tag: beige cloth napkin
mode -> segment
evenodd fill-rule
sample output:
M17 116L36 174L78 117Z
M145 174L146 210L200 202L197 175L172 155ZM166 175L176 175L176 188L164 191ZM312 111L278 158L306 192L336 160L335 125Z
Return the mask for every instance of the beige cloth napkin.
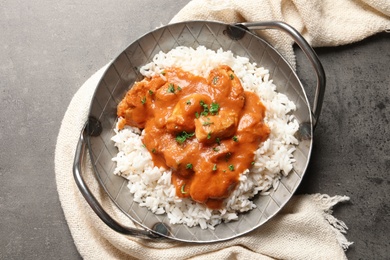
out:
M343 222L338 220L331 215L333 205L350 199L344 196L311 195L295 196L277 216L250 234L225 242L201 245L178 242L156 242L126 237L117 233L106 226L97 216L85 201L78 189L73 179L72 170L76 145L82 128L86 120L92 95L104 71L105 66L86 81L73 98L66 112L59 132L55 154L55 170L57 187L61 204L70 230L76 246L82 257L88 259L221 259L346 259L344 251L350 244L344 236L347 228ZM132 222L117 209L99 185L93 174L88 158L82 172L88 186L109 214L115 219L127 226L134 226Z
M96 86L106 67L105 66L85 82L73 98L64 116L58 137L55 155L55 166L56 182L60 200L67 222L76 246L82 257L88 259L251 259L347 259L344 252L350 244L344 236L346 225L332 216L332 207L339 202L348 201L349 197L341 196L331 197L319 194L300 196L295 196L277 216L250 234L225 242L201 245L176 242L157 242L137 239L123 236L113 231L104 224L88 206L75 184L72 173L72 169L76 145L82 128L87 117L89 105ZM175 17L172 22L190 19L205 19L232 22L267 20L281 20L289 23L298 29L314 46L339 45L359 40L380 31L390 28L390 5L387 0L367 1L283 1L279 0L259 1L250 0L242 1L219 1L193 0ZM109 214L124 225L133 226L132 222L116 208L94 178L87 158L84 173L88 186ZM264 35L285 54L290 62L295 63L290 40L286 38L277 38L277 32L268 32Z
M228 23L266 21L276 20L283 21L289 24L299 31L310 44L315 47L328 46L336 46L350 43L358 41L376 33L390 29L390 0L384 0L274 0L192 0L189 4L182 9L170 22L176 22L188 20L214 20ZM265 38L277 49L282 53L295 69L295 57L292 46L293 40L288 36L281 32L273 30L259 32Z

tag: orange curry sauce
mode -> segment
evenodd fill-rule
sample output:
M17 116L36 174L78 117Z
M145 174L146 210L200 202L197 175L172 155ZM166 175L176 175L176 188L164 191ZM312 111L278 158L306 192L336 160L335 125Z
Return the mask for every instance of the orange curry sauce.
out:
M151 154L155 166L172 169L172 182L176 188L176 195L180 197L191 197L194 201L205 204L212 209L220 208L224 199L233 191L238 181L240 173L251 167L254 157L254 153L262 142L268 138L270 130L263 120L265 115L265 108L256 94L244 90L238 78L229 66L220 66L210 72L208 78L193 75L178 68L166 69L161 77L146 78L132 87L118 106L117 116L122 118L118 125L120 130L126 125L134 126L146 130L142 141Z

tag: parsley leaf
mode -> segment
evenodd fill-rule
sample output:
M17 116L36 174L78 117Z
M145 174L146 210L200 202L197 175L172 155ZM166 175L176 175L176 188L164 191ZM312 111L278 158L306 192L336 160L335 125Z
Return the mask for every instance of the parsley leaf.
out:
M218 103L214 103L214 101L210 106L210 110L209 108L210 113L214 115L218 113L220 107Z
M181 192L182 194L186 194L188 192L185 192L185 188L186 184L183 184L181 187Z
M186 140L194 136L196 134L194 133L188 133L185 131L184 131L180 133L176 136L176 141L180 144L184 143Z
M225 154L225 160L226 162L229 161L229 160L232 155L232 154L233 153L229 152Z
M212 121L211 123L210 118L207 118L208 121L204 121L202 124L203 126L207 126L215 123L213 122Z
M168 87L167 92L171 93L175 93L175 91L174 84L170 83L169 83Z
M204 109L203 110L201 113L202 116L207 116L209 112L209 110L208 106L205 102L201 100L200 102L200 106Z

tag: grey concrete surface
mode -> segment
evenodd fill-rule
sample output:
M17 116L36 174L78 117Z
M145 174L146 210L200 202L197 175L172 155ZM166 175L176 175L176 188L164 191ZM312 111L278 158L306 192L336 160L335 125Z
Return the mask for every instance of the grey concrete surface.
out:
M40 0L34 1L0 0L0 190L0 259L80 259L79 255L74 245L59 202L55 184L54 165L54 151L61 120L72 97L84 81L97 70L117 55L133 40L159 25L167 23L188 0L164 1L135 0L119 1L77 1L73 0L57 1ZM390 126L390 33L382 33L360 42L346 46L316 49L325 68L328 82L322 114L315 135L313 152L309 168L298 193L326 193L330 195L349 195L352 201L335 208L335 216L346 222L349 228L347 238L355 243L346 254L351 259L387 259L390 255L389 225L390 221ZM297 49L298 72L305 84L313 87L314 83L310 67ZM312 88L308 92L311 96Z

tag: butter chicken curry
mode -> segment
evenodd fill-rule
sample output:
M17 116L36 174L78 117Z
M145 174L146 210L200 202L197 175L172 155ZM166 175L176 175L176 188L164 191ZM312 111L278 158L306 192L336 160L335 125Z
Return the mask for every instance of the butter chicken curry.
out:
M162 75L136 82L118 106L119 130L128 125L146 130L142 141L151 154L155 166L161 167L172 170L172 182L176 188L176 196L181 197L191 197L194 201L205 204L212 209L220 208L224 199L228 197L238 182L240 174L250 167L254 159L254 153L262 142L268 138L270 130L263 120L265 115L265 107L255 93L244 91L239 79L228 66L220 66L210 72L208 77L204 78L182 70L178 68L171 68L164 71Z

